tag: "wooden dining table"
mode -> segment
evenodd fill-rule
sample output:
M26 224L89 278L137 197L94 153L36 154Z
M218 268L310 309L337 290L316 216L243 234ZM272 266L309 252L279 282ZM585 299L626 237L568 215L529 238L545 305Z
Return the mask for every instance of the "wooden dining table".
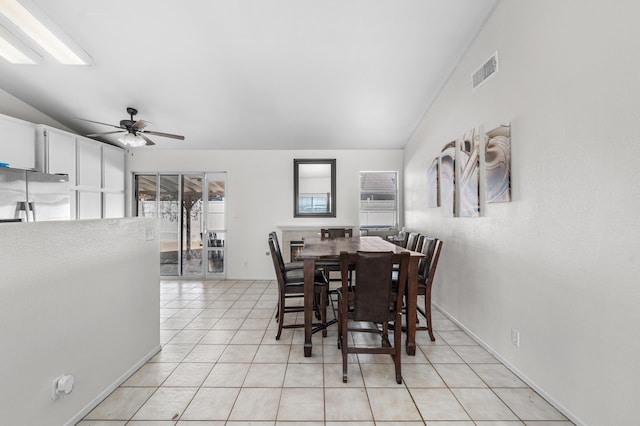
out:
M333 262L339 262L340 253L344 251L354 254L358 251L374 251L399 253L405 251L410 252L410 259L407 288L407 306L406 329L407 333L406 350L409 355L415 355L416 347L415 337L417 314L417 298L418 264L420 259L426 257L422 253L408 250L376 236L365 236L361 237L351 237L330 239L308 238L304 239L304 247L297 257L304 261L304 330L305 334L304 349L304 356L309 358L312 354L314 281L316 263Z

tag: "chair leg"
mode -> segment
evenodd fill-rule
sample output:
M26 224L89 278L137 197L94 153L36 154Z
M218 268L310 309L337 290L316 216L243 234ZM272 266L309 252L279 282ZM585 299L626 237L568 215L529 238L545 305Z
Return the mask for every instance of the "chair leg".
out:
M323 327L322 332L322 337L327 337L327 331L326 327L327 323L326 318L326 314L328 298L328 286L322 287L320 296L321 302L320 310L321 318L321 323Z
M431 285L428 285L425 296L425 309L427 326L431 341L436 341L435 337L433 333L433 328L431 314Z
M395 353L393 356L395 366L396 380L397 384L402 384L401 363L401 359L402 343L401 339L402 333L401 326L402 316L399 312L396 316L394 331L394 345Z
M347 350L347 346L345 342L346 338L346 336L342 336L342 351L343 371L343 383L347 383L348 382L347 371L347 359L348 355Z
M342 327L341 323L342 319L341 315L338 312L337 320L338 318L337 326L338 334L337 343L337 347L340 351L341 349L341 345L342 345L341 341L342 337Z
M280 339L283 327L284 317L284 296L281 295L279 299L277 310L278 320L277 318L278 326L278 330L276 336L276 340Z
M321 320L321 316L320 307L321 303L319 299L320 295L319 297L318 293L314 293L314 309L315 315L317 320Z
M382 347L389 347L388 330L388 322L386 321L382 323L382 333L381 337L382 343Z
M343 364L343 383L347 383L348 382L347 369L347 357L346 346L344 343L344 335L343 338L342 352Z
M348 319L341 316L339 317L340 327L340 331L339 331L341 342L341 347L343 367L343 383L347 383L348 380L347 375L347 367L348 349L348 345L347 341L348 337L348 332L347 328Z

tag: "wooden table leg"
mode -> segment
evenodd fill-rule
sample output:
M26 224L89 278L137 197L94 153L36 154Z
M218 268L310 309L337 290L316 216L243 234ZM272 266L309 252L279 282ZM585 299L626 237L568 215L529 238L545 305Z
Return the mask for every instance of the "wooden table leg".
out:
M409 265L407 291L407 310L406 327L407 333L406 350L408 355L415 355L416 351L416 343L415 339L417 315L417 292L418 270L418 266L419 258L411 258Z
M313 304L314 294L315 266L315 259L304 259L304 332L305 336L304 347L304 357L311 357L312 353Z

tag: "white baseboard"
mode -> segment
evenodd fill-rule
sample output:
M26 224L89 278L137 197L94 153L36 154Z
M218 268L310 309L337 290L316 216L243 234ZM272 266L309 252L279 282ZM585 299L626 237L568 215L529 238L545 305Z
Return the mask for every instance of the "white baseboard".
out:
M83 418L100 403L106 398L135 372L154 356L163 348L159 345L141 359L97 396L75 415L65 423L65 426L72 426L79 422Z
M539 394L547 401L570 420L578 426L586 426L586 424L576 416L562 404L554 399L549 395L539 386L504 358L489 345L476 335L452 315L439 305L435 303L432 303L440 312L453 322L481 346L489 352L520 379Z

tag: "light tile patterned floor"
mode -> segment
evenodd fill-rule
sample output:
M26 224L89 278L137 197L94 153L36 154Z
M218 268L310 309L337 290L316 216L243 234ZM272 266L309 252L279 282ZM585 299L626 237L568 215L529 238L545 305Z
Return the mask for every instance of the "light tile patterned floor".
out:
M348 371L349 383L342 383L341 355L336 345L336 325L330 328L328 337L323 339L319 332L313 336L313 357L303 357L303 329L284 330L280 341L275 340L276 323L274 317L278 289L274 281L182 281L166 280L161 282L161 342L164 349L134 374L81 421L78 426L181 426L264 426L284 425L289 426L372 426L376 424L386 426L491 426L568 426L573 424L439 312L434 311L435 342L431 342L424 330L417 333L418 352L413 358L403 354L402 364L404 384L395 384L393 365L389 356L351 355ZM289 314L289 320L301 321Z

